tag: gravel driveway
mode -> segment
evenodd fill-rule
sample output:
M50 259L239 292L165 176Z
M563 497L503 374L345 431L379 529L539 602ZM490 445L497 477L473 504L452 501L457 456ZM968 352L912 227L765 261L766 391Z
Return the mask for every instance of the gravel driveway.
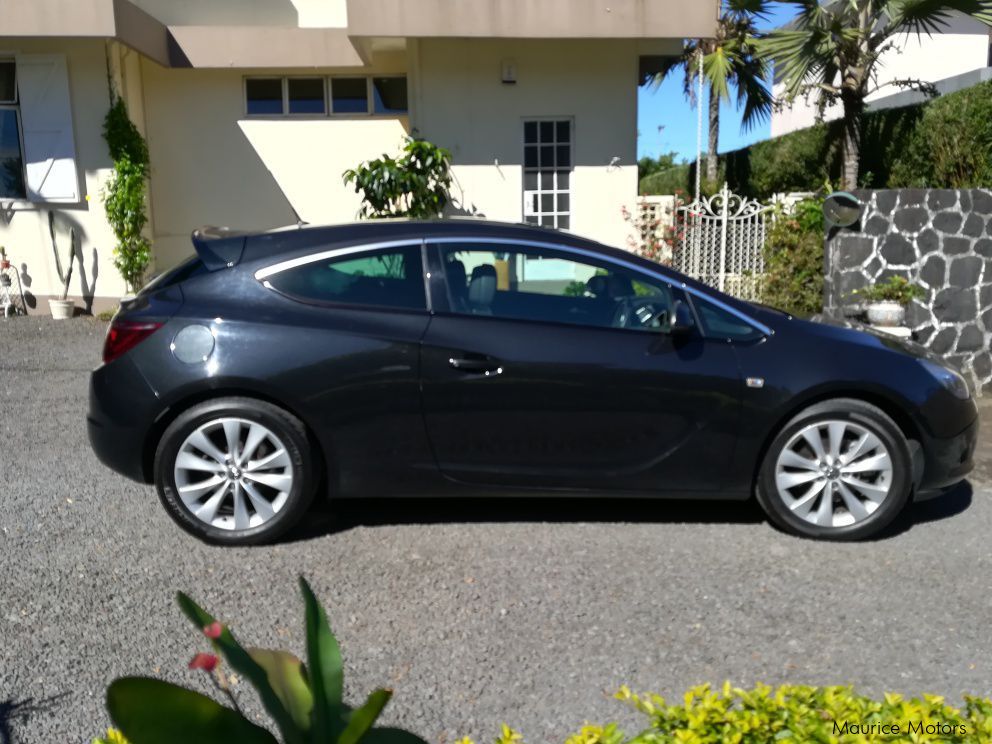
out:
M105 685L118 674L149 674L201 686L204 680L185 670L187 660L205 646L174 605L174 590L186 589L253 645L286 647L302 653L302 608L294 579L305 572L324 603L345 651L348 698L355 703L376 685L392 686L396 693L385 718L440 743L465 734L489 741L504 720L519 728L530 742L558 741L585 720L640 724L608 694L623 683L673 696L696 682L854 684L869 692L992 693L988 624L992 609L991 438L987 437L975 483L940 501L917 506L885 540L853 545L820 544L786 536L767 526L754 506L638 502L510 501L356 504L316 515L306 529L278 547L221 550L200 544L172 525L151 488L133 484L101 467L92 455L85 438L87 372L97 363L104 327L95 321L21 318L0 322L0 742L87 742L109 723L102 704Z

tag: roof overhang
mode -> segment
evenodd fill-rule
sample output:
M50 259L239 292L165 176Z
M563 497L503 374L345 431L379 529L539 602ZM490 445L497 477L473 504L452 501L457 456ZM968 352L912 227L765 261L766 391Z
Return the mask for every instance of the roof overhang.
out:
M259 26L169 26L170 61L172 67L217 68L297 68L320 67L364 67L367 63L344 29Z
M117 40L162 65L172 67L223 68L229 67L248 68L364 67L368 62L352 42L346 29L257 26L167 26L128 0L0 0L0 37L61 38L100 38Z
M373 36L423 38L550 38L577 39L676 38L706 38L715 36L721 0L612 0L608 3L601 0L417 0L347 0L349 34L358 37Z
M115 39L133 48L161 64L168 64L168 33L163 24L128 0L74 0L68 3L61 0L3 0L0 4L0 36L6 37L63 38L96 38Z

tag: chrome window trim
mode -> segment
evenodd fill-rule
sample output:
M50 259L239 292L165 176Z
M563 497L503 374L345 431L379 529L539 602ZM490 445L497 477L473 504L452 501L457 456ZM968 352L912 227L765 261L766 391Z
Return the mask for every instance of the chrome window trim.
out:
M443 237L429 237L387 241L330 249L284 261L256 270L254 278L272 290L266 279L284 271L330 258L400 247L433 244L439 245L455 243L489 245L515 245L553 250L573 254L623 267L631 271L643 273L672 285L677 285L686 293L711 303L745 322L766 336L775 334L771 328L716 298L664 274L632 263L566 244L522 239L477 237L470 236L462 237L447 236ZM422 271L426 274L430 269L422 257ZM428 286L427 301L432 305Z
M453 243L517 245L549 249L578 255L623 267L632 271L643 273L665 282L671 286L677 285L686 293L706 301L733 315L767 336L774 335L774 331L766 325L716 298L665 275L635 264L570 245L522 239L469 237L446 237L425 238L426 243L439 245Z
M350 254L372 252L400 247L423 246L425 242L423 238L411 239L407 239L364 244L325 250L317 253L286 260L257 270L254 274L254 278L264 284L267 278L285 271L327 259L346 256ZM422 259L422 272L426 272L427 268ZM423 249L420 254L423 258Z

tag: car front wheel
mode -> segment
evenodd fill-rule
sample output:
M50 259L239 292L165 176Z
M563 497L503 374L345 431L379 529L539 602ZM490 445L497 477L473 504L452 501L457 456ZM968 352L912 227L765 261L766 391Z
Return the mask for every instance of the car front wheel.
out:
M906 438L889 416L875 406L855 399L836 399L811 406L788 422L771 443L761 468L757 486L758 500L771 520L788 531L804 536L832 540L858 540L875 535L891 523L906 506L912 489L911 459Z
M199 404L179 416L165 431L157 449L154 470L156 485L163 504L170 515L182 528L207 542L230 545L250 545L274 541L298 522L308 509L312 498L310 454L306 432L301 422L277 406L250 398L225 398Z

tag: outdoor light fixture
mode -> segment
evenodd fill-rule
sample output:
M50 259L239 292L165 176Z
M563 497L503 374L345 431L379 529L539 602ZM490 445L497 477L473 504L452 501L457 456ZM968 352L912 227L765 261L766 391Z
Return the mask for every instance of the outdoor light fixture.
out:
M515 60L503 60L501 64L501 69L502 83L506 85L515 85L517 81L517 66Z

